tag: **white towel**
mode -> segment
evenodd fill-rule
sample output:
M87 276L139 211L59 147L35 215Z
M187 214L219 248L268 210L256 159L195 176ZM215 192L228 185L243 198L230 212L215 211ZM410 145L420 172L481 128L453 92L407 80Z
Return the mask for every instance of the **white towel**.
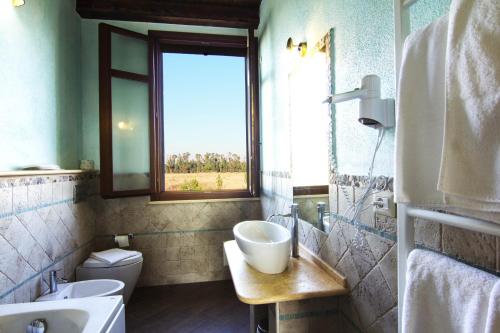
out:
M117 248L113 248L111 249L110 249L98 252L92 252L90 255L91 258L104 262L110 265L112 265L118 262L127 258L129 258L138 254L138 252L136 251L130 251Z
M446 96L445 84L446 53L448 33L448 16L443 16L424 28L411 34L405 41L400 74L397 107L395 163L395 200L399 203L411 203L412 205L444 209L453 213L496 222L500 222L500 213L479 211L461 208L464 207L457 203L457 196L454 202L446 201L444 195L437 187L440 175L440 169L443 147L443 140Z
M500 212L500 1L496 0L454 0L450 8L447 47L446 98L445 128L441 168L438 189L445 193L445 201L451 205L462 208L490 212Z
M490 333L500 332L500 281L497 281L490 295L487 318L486 327L485 331Z
M406 288L404 292L403 313L403 332L408 333L416 332L429 333L453 332L472 333L488 332L487 333L499 332L496 328L500 314L494 306L498 306L499 288L499 279L495 276L444 256L429 251L416 249L412 251L408 258ZM492 301L490 296L494 296Z
M395 175L395 197L397 202L429 206L440 206L444 205L442 193L437 190L443 137L445 101L445 64L447 29L448 23L445 15L423 29L413 33L406 39L403 52L399 83L398 101L397 105Z

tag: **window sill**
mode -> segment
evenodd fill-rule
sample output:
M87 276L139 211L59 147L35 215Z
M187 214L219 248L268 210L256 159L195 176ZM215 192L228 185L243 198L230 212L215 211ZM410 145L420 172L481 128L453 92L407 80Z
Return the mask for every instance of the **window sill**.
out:
M153 200L148 203L150 205L157 205L180 204L189 204L193 203L212 202L232 202L255 201L260 201L260 197L245 197L243 198L229 198L207 199L200 199L178 200L157 200L153 201Z

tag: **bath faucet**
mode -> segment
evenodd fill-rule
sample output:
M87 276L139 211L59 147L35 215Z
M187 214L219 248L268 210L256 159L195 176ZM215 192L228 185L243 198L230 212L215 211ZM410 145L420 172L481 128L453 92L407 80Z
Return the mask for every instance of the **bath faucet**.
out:
M291 210L290 215L291 213L292 219L292 240L291 238L292 244L292 257L297 258L299 257L299 250L298 229L299 224L298 219L298 205L297 203L293 203L290 208Z
M66 283L69 281L68 280L61 278L57 278L57 271L55 270L51 270L49 273L49 283L50 293L54 293L58 291L58 283Z
M317 225L318 229L324 232L328 231L327 229L326 231L325 225L324 218L329 216L330 214L327 212L325 212L326 204L325 202L318 202L317 204L317 208L318 216Z
M298 205L297 203L293 203L290 207L290 213L288 214L273 214L269 215L266 221L269 222L275 217L292 217L292 233L291 237L292 247L292 255L295 259L299 257L298 242L299 244L298 237Z
M275 217L281 217L285 218L287 217L291 217L291 214L281 214L275 213L277 214L272 214L268 216L266 220L267 222L271 222L271 220Z

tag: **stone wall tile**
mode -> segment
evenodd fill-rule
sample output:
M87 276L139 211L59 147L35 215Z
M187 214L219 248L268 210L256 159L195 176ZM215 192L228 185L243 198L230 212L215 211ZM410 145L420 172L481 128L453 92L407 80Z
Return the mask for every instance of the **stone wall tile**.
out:
M337 214L338 214L339 209L338 206L338 192L337 185L333 184L329 184L329 203L330 213Z
M14 212L19 212L28 209L28 187L24 185L20 185L22 186L17 186L13 187L13 208Z
M0 216L5 215L11 214L13 211L13 188L9 186L9 187L0 188Z
M369 333L396 333L398 328L398 309L396 305L389 311L377 320L367 331Z
M10 279L0 270L0 295L4 293L7 290L9 290L15 286L15 283ZM2 304L2 299L0 299L0 304ZM6 268L2 267L1 267L2 270Z
M379 266L384 277L391 291L394 300L397 300L398 293L397 276L397 245L394 245L386 255L382 259L379 263Z
M35 208L40 206L42 202L42 185L40 184L35 184L31 185L28 185L28 193L27 191L28 197L28 207L31 208Z
M385 280L379 268L375 267L366 277L352 292L353 303L358 311L363 328L367 328L378 318L390 309L395 303Z
M421 220L422 219L417 219L414 221L415 231L415 243L438 251L442 250L441 224L439 223Z
M26 303L31 301L31 289L29 284L25 283L19 287L14 291L14 302L17 303Z
M41 185L41 203L42 205L46 205L52 203L53 197L53 187L52 182L48 182Z
M375 228L382 231L395 235L397 232L397 223L396 219L391 217L379 214L375 214Z
M309 236L309 232L311 231L312 225L309 223L305 221L299 219L299 242L305 245L307 237Z
M60 182L56 182L52 183L52 201L54 202L58 202L63 200L63 184Z
M353 302L352 296L343 296L339 299L340 309L346 320L344 323L344 325L347 333L353 330L358 333L360 328L362 326L359 314L357 309Z
M351 290L359 283L360 277L356 267L354 263L354 260L349 250L347 250L339 261L335 268L339 270L347 279L348 285Z
M354 187L350 186L342 186L344 187L339 186L338 189L338 214L340 215L344 215L348 208L353 205L354 199Z
M357 220L366 225L371 227L375 227L375 217L374 210L371 208L373 200L373 195L368 195L363 205L364 209L361 210L357 219ZM354 187L354 196L355 202L358 202L365 191L366 187Z
M335 267L347 249L347 245L342 234L339 224L341 222L337 222L333 225L332 229L322 247L319 253L320 257L328 263L331 267Z
M496 240L494 236L475 232L470 232L463 229L442 225L443 241L443 252L447 254L477 265L493 270L496 270Z
M372 233L366 232L364 234L367 242L374 256L376 261L380 261L380 260L388 251L394 244L394 241L386 239Z
M359 241L361 242L357 245L353 243L350 248L351 255L353 259L354 264L361 279L377 264L377 262L365 238L364 234L360 232L359 237L360 237Z

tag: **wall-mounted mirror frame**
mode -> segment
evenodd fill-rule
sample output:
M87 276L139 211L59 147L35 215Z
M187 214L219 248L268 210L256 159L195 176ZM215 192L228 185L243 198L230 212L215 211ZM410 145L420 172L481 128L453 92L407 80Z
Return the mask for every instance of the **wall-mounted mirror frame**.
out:
M333 67L334 63L332 45L334 29L331 29L324 37L320 39L304 58L298 59L289 74L290 118L291 165L294 202L299 204L299 218L326 234L330 229L330 200L328 195L332 176L332 157L334 156L332 112L330 105L321 103L327 96L333 93Z

